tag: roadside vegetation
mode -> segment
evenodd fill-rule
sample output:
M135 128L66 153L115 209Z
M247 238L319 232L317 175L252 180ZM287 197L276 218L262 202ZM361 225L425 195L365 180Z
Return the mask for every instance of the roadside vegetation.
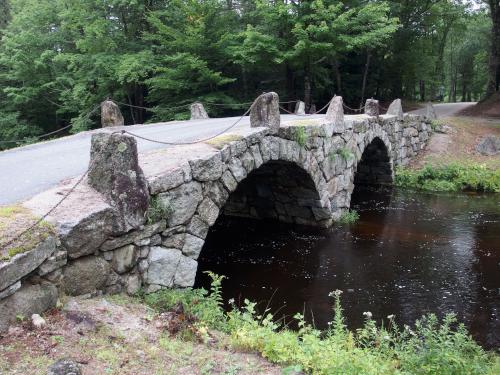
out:
M442 191L457 192L464 191L500 193L500 169L491 169L483 165L470 163L471 164L452 163L438 166L428 165L420 169L400 168L396 170L395 179L395 185L399 187L429 191Z
M408 166L396 169L395 178L395 185L404 188L428 191L465 192L481 192L496 193L500 192L500 155L483 155L476 151L477 144L487 135L500 136L500 123L499 119L461 116L455 116L433 121L432 127L435 132L429 142L425 150L418 155Z
M221 289L222 277L211 274L213 281L212 292L190 289L181 291L163 290L145 297L145 302L161 314L178 310L181 305L184 316L175 329L177 338L210 341L210 330L215 329L228 335L230 348L245 351L256 351L269 361L283 366L285 374L297 374L303 372L311 374L497 374L500 370L499 355L485 352L470 336L462 324L458 324L455 316L449 315L440 320L433 314L424 316L412 327L398 327L393 316L388 316L385 324L379 324L373 320L371 312L365 312L365 326L355 331L350 331L346 326L341 305L341 291L331 292L333 309L331 322L328 330L321 332L306 322L301 314L295 314L294 319L298 326L298 330L292 330L278 323L269 309L259 313L256 303L245 300L242 306L236 306L232 300L230 312L225 313L222 308Z
M363 327L354 331L347 328L341 305L342 292L337 290L329 294L332 299L332 318L327 331L320 331L306 322L300 313L285 323L268 309L262 310L253 302L246 300L240 306L229 300L230 308L224 310L221 292L223 277L212 274L212 287L210 292L203 289L162 290L152 294L139 294L134 297L119 295L89 299L63 298L60 307L44 314L46 325L40 329L34 328L28 319L20 321L6 335L0 336L0 373L17 374L45 374L49 365L62 358L70 358L80 365L83 374L171 374L180 375L203 374L247 375L262 374L275 375L322 374L420 374L491 375L500 373L500 359L499 354L483 350L451 314L440 320L433 315L425 315L413 326L398 327L396 316L388 316L383 323L376 322L369 311L364 313L365 323ZM291 323L297 328L289 329Z

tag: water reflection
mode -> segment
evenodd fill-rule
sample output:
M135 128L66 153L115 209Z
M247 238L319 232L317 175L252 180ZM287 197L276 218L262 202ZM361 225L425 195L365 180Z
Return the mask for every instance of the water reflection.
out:
M378 320L395 313L400 324L411 324L424 313L433 312L441 315L454 311L484 346L490 348L500 346L498 311L500 304L500 207L497 195L441 195L396 191L359 189L354 192L353 204L360 213L360 221L351 227L326 230L295 228L281 224L228 218L219 220L210 233L201 255L197 286L207 286L207 281L202 272L210 270L230 277L223 286L225 298L260 300L264 308L272 297L271 306L280 315L289 316L298 311L305 312L307 317L319 328L324 328L331 319L331 301L327 294L334 289L343 289L342 302L351 328L359 327L363 320L362 312L370 310Z

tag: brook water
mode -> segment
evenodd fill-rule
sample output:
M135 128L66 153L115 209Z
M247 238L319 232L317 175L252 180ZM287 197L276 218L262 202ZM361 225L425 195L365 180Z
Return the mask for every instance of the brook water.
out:
M500 306L500 199L497 195L433 194L363 188L355 190L352 205L360 214L360 220L354 225L324 230L292 227L284 224L229 218L221 218L210 232L201 255L196 287L208 287L209 283L203 271L210 270L228 277L223 284L223 293L226 301L232 298L241 303L246 298L260 303L261 310L269 305L277 317L291 317L297 312L306 312L306 318L322 330L332 318L332 299L328 296L329 292L338 289L342 290L342 303L350 329L363 325L363 312L370 311L378 321L394 313L399 324L412 324L425 313L434 312L440 316L453 311L464 322L478 342L489 349L500 347L500 323L498 317Z

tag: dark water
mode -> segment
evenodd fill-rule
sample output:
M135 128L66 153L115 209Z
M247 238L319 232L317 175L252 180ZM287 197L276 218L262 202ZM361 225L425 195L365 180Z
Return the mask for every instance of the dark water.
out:
M229 277L223 284L223 291L226 301L232 297L238 302L246 298L259 302L263 310L269 302L275 315L289 317L298 312L305 312L309 321L313 321L317 328L325 328L332 315L330 292L337 289L343 290L342 301L349 326L355 328L363 325L363 311L370 311L378 321L394 313L399 324L412 324L425 313L433 312L441 316L454 311L478 341L486 348L500 348L500 199L498 195L440 195L401 191L377 191L364 189L354 191L353 206L361 215L359 222L349 227L320 230L293 227L281 224L240 219L221 219L212 229L200 258L197 286L207 287L208 281L202 271L209 270Z

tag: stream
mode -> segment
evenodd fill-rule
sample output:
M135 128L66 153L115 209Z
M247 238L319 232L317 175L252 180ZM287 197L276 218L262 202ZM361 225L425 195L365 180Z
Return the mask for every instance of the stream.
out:
M500 348L500 325L498 317L500 308L500 200L498 195L474 194L440 194L361 187L354 191L351 206L359 212L361 218L355 224L322 229L300 227L274 222L225 217L221 217L211 230L200 257L196 286L208 288L209 280L204 271L209 270L227 277L223 284L223 295L226 302L233 297L240 306L245 298L259 303L261 311L269 307L276 317L288 321L297 312L305 313L306 319L320 329L324 329L332 318L332 299L327 295L335 289L343 290L341 300L348 326L353 329L363 326L363 312L370 311L376 321L387 320L387 316L394 314L397 323L411 325L424 314L435 313L440 317L453 312L482 346L488 349Z

